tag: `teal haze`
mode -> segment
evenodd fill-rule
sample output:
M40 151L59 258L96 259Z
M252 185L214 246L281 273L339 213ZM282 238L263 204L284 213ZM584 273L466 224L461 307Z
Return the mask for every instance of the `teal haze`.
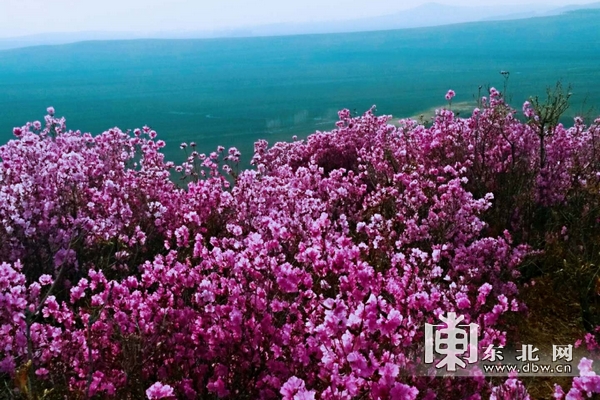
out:
M509 71L508 94L517 108L531 95L541 94L558 80L572 84L573 102L568 117L587 112L590 106L600 106L600 10L574 12L559 16L511 21L473 23L440 27L361 33L252 38L189 40L147 40L91 42L0 51L0 142L11 138L13 127L35 119L42 120L46 107L52 105L60 116L65 115L69 127L98 133L116 125L124 129L150 125L167 141L166 153L170 159L181 160L180 142L197 141L202 152L210 152L219 144L239 147L246 163L251 155L253 142L260 138L273 142L333 128L337 111L342 108L363 112L375 104L378 112L401 117L415 116L445 105L444 95L450 87L458 93L453 103L464 113L473 105L479 86L493 85L502 90L504 85L500 70Z

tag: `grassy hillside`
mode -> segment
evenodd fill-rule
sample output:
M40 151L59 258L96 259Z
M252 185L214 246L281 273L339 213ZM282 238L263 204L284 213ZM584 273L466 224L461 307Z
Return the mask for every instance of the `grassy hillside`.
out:
M561 16L523 20L464 24L441 27L365 33L238 39L188 40L156 40L91 42L0 51L0 141L11 138L12 127L34 118L42 118L46 106L53 105L59 115L66 115L69 126L96 133L115 125L125 129L149 124L168 142L166 153L173 159L180 158L178 144L183 141L197 141L203 151L210 151L218 144L238 146L249 157L254 139L265 138L271 142L333 127L337 110L346 107L361 112L376 103L378 112L411 117L445 104L443 96L450 87L457 91L456 103L472 102L479 85L503 86L500 70L510 70L509 93L517 107L530 95L541 94L559 78L573 86L574 99L570 114L579 113L586 98L588 106L600 106L600 10L577 11Z

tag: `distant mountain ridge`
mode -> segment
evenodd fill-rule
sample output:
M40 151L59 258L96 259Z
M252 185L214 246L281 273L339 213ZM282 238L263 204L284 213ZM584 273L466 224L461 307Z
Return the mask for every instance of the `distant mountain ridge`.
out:
M294 26L272 25L257 27L252 30L255 35L264 35L280 26L280 34L287 30L292 30L296 33L320 33L349 32L399 29L437 26L469 22L473 22L501 17L511 14L515 14L514 9L506 6L488 6L468 7L454 6L432 2L407 10L382 16L323 23L298 24ZM540 7L533 5L524 5L518 7L530 16L535 16L535 11ZM551 11L547 7L544 12Z
M0 50L34 46L64 44L94 40L170 39L192 39L238 37L279 36L306 34L344 33L368 31L376 31L439 26L471 22L520 19L558 15L572 11L600 8L600 2L580 5L575 4L556 8L531 4L494 6L478 6L474 7L454 6L431 2L407 10L387 15L349 20L288 24L270 24L225 30L209 31L205 30L191 31L137 32L114 32L102 31L50 33L11 38L0 38Z
M600 9L600 2L596 2L582 5L570 5L557 8L538 8L532 11L526 12L522 12L511 14L499 15L494 17L484 18L480 21L499 20L507 20L531 18L537 17L554 16L562 14L569 12L582 10L589 9Z

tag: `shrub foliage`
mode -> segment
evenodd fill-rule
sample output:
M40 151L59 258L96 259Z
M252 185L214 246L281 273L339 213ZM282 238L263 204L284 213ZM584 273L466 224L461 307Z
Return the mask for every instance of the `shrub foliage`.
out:
M537 99L525 103L521 120L493 87L469 118L459 118L449 109L440 109L429 127L408 119L391 126L389 116L375 116L372 110L359 117L341 110L336 128L287 143L256 142L252 169L238 172L239 151L220 147L210 154L199 154L195 144L181 144L189 156L181 166L165 161L161 150L165 145L148 126L128 133L114 128L97 136L69 130L50 107L44 124L36 121L14 130L16 138L0 148L0 371L7 394L29 398L123 398L342 399L527 398L525 387L513 377L497 387L481 376L467 379L433 378L419 372L423 357L424 323L435 323L439 316L453 311L480 325L479 347L506 344L507 314L526 310L518 295L524 281L543 273L563 282L562 289L578 292L590 350L596 350L600 215L600 118L588 125L579 117L569 129L557 122L567 96L557 89L544 104ZM583 359L569 396L600 391L589 360ZM557 386L557 399L565 393Z

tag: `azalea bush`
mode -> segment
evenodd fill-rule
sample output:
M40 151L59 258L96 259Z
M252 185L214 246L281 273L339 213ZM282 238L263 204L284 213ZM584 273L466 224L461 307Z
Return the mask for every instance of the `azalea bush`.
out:
M558 258L566 270L579 270L578 281L593 282L597 238L599 170L596 150L600 120L588 127L579 119L568 129L557 123L540 123L541 107L526 102L521 120L494 88L469 118L457 118L450 109L440 109L429 127L408 119L392 125L388 116L375 116L372 110L356 118L343 109L334 130L271 146L265 141L256 142L251 169L239 172L240 153L234 148L200 154L195 143L181 145L188 157L180 166L165 160L161 150L166 144L148 127L128 133L115 128L96 136L66 129L66 123L49 109L44 124L35 121L13 131L16 138L0 148L0 375L12 396L28 398L104 398L359 399L510 398L527 396L524 384L513 378L498 386L480 376L465 379L431 377L423 370L424 324L436 324L439 317L452 311L479 325L479 349L506 344L508 314L526 311L518 292L534 265L538 273L563 273L553 266ZM587 286L573 284L568 290L579 290L591 313L597 293ZM595 391L596 378L580 378L572 390ZM593 318L588 318L590 347L596 339ZM591 368L582 360L582 374L589 377Z

